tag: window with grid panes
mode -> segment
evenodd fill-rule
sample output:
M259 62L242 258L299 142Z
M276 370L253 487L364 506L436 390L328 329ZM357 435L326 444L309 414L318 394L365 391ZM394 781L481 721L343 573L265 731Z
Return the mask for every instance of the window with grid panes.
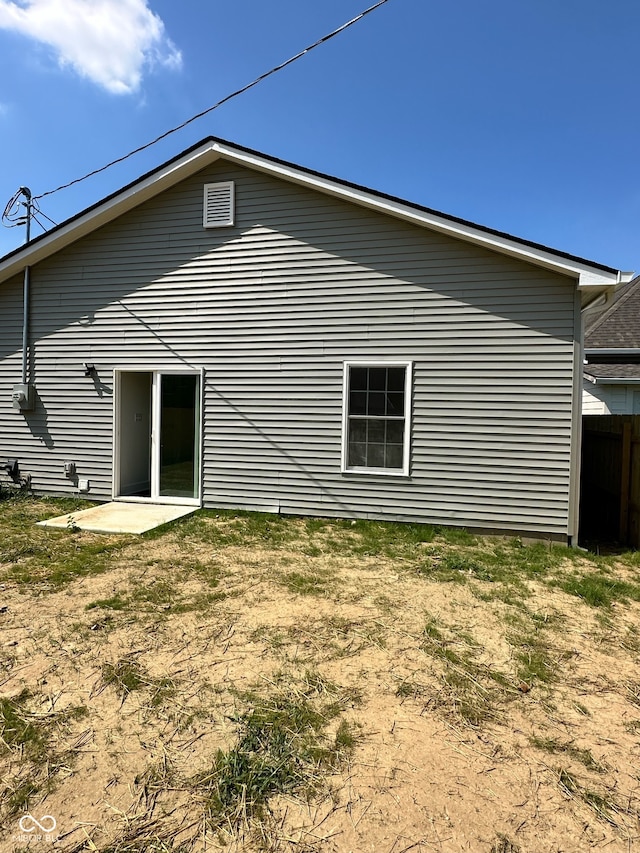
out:
M408 430L409 364L370 365L362 364L346 364L346 427L345 470L377 470L387 472L408 473Z

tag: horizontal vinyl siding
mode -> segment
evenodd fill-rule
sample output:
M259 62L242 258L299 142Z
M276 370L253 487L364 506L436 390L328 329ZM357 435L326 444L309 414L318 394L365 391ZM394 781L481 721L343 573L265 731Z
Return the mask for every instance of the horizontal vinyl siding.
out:
M583 415L609 415L640 414L640 389L637 385L614 384L595 384L585 379L583 386Z
M36 412L26 418L7 410L7 392L20 365L18 338L5 345L1 364L0 439L15 448L40 492L72 491L62 467L66 458L76 462L79 476L92 480L91 497L110 498L112 470L112 397L114 368L192 367L205 369L204 422L204 495L207 506L277 509L287 513L383 517L564 535L567 531L572 397L574 286L568 279L253 172L219 163L126 215L34 268L31 332L36 344L31 365L40 401ZM413 372L411 477L340 474L343 361L412 360ZM202 228L202 184L222 180L236 181L236 225L209 231ZM21 295L18 282L0 290L0 307L15 313L20 331ZM96 364L97 379L83 376L84 361Z
M23 306L22 277L15 277L0 288L0 465L10 459L24 459L27 453L34 459L34 439L25 427L24 417L12 409L12 393L13 385L21 382L22 364L22 322ZM4 471L0 469L0 485L6 482L10 482Z
M582 415L606 415L611 413L608 404L608 395L606 386L597 385L587 380L583 380Z

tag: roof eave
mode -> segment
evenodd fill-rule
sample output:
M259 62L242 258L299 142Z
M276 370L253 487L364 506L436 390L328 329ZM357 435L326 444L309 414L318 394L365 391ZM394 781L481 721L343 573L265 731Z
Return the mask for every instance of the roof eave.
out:
M574 259L569 259L542 247L534 247L510 237L490 232L467 223L420 209L411 204L373 194L362 188L336 181L328 177L306 171L285 163L268 160L258 155L220 144L219 148L224 158L255 169L279 175L287 180L313 188L324 193L345 199L364 207L388 214L412 223L483 247L551 270L575 278L579 289L592 290L618 285L631 279L633 274L605 269Z
M617 271L534 244L460 220L327 176L213 138L209 138L131 184L4 258L0 263L0 282L47 257L221 158L313 189L432 230L573 278L580 290L588 291L591 297L599 291L631 280L632 274Z
M594 273L585 268L580 274L578 285L578 289L594 293L596 289L600 289L619 286L630 282L634 278L635 273L631 271L617 271L613 274L598 270Z
M208 142L189 150L183 156L164 165L56 227L40 236L34 241L9 254L0 261L0 283L26 267L37 263L169 188L219 159L220 155L215 146Z
M596 377L591 374L585 374L585 378L587 378L594 384L606 385L609 384L613 385L622 384L640 384L640 377L635 378L633 377Z
M627 356L640 356L640 347L594 347L586 346L584 350L585 356L593 356L597 357L606 356L618 357Z

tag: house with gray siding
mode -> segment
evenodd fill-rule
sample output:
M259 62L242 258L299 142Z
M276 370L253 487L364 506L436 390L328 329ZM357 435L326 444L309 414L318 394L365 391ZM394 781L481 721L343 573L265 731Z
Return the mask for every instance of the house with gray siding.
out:
M0 464L42 495L81 494L96 501L127 500L334 517L405 520L535 535L570 542L577 537L582 377L582 309L629 278L615 269L504 234L211 137L0 260Z
M640 275L618 289L598 313L590 314L585 325L585 357L583 391L583 415L640 415Z

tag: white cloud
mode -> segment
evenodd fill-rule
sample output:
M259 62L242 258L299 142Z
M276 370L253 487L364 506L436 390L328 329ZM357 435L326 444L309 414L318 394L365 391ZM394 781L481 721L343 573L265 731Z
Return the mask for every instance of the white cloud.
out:
M163 21L149 9L146 0L17 0L0 0L0 28L18 32L54 48L61 66L70 66L79 74L115 94L133 93L139 88L144 68L159 64L175 69L181 67L182 61L181 53L166 36Z

